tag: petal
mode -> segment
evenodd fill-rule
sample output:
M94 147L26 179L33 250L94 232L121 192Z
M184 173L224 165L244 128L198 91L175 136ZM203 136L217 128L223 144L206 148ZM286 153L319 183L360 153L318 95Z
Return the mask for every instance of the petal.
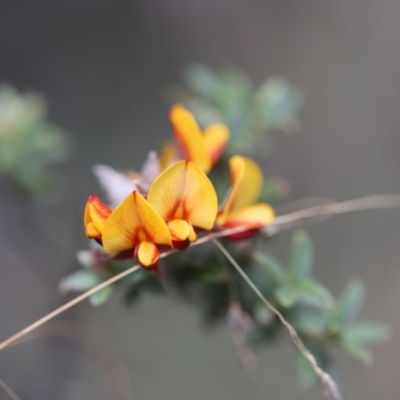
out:
M212 164L214 164L218 161L226 146L229 140L230 136L229 129L225 125L221 124L213 124L204 129L203 135L205 146L208 153L211 158Z
M177 150L173 142L169 141L169 142L165 143L162 150L159 158L160 166L160 171L163 171L170 166L175 162L179 160L178 157Z
M150 152L149 152L144 163L143 164L141 171L141 175L143 182L147 187L151 185L151 184L161 172L160 167L160 163L156 152L152 151Z
M173 220L168 222L168 226L170 230L172 238L172 240L184 241L184 240L188 239L188 237L191 232L190 225L187 221L179 219L178 219Z
M167 221L178 219L189 221L193 226L208 230L212 228L214 224L218 207L218 203L215 190L207 176L201 171L197 165L191 162L183 161L179 161L161 174L153 183L148 192L148 201L162 217Z
M132 192L113 212L105 224L102 238L104 250L108 253L115 253L133 248L142 241L147 241L159 244L171 245L171 236L168 228L164 220L144 198L139 192Z
M231 175L231 187L222 212L222 218L226 218L231 211L240 209L248 206L256 202L259 196L262 187L263 179L263 174L259 166L252 160L248 158L240 156L234 156L229 159L229 164Z
M130 177L125 174L115 170L107 165L94 165L92 169L93 173L97 178L102 188L105 192L107 196L109 204L114 208L130 193L135 190L138 190L137 184L137 180Z
M146 241L142 241L135 249L135 254L139 261L141 265L145 267L149 267L153 265L158 261L160 254L158 247L154 244L154 243Z
M197 164L202 171L209 172L212 166L211 158L207 151L202 133L199 126L191 113L180 105L174 105L171 110L169 117L176 140L184 154L187 161L191 161Z
M107 206L95 195L91 195L88 199L85 209L84 216L84 223L86 236L90 238L100 238L102 234L106 220L107 220L111 213L111 209Z
M273 222L275 215L273 208L269 205L265 203L259 203L251 206L236 210L230 213L229 214L223 223L225 227L246 226L250 228L260 228Z

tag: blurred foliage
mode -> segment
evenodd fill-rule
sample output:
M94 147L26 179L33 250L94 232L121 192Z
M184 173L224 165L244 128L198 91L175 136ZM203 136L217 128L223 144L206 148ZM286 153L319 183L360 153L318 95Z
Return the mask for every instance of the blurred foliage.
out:
M336 300L327 287L313 277L314 252L311 238L303 229L294 233L288 253L286 266L268 252L268 239L259 235L240 241L223 240L223 244L263 294L285 317L295 328L304 342L325 370L330 372L334 369L330 349L335 346L366 363L371 361L370 345L388 338L389 330L384 324L356 320L363 303L365 289L360 281L351 281ZM263 345L270 344L283 332L281 323L240 276L230 266L211 243L173 254L160 262L161 279L153 272L141 269L91 298L92 304L99 305L105 302L117 287L123 287L125 303L130 306L136 304L147 291L157 295L166 295L164 283L178 292L181 297L201 310L204 322L211 326L225 321L234 333L238 331L245 337L243 345L248 349L238 354L248 354ZM233 135L224 157L239 153L254 151L260 139L271 144L269 133L277 129L291 134L299 127L297 115L303 99L300 92L282 78L269 78L256 89L244 75L230 69L217 73L205 67L197 65L189 68L186 75L186 86L175 90L175 97L193 112L203 127L214 122L222 122L230 128ZM63 279L59 286L62 292L87 290L132 266L132 260L114 260L103 252L103 248L92 241L90 248L78 253L78 259L83 269ZM284 179L267 177L259 200L272 203L286 195L289 186ZM229 187L229 172L224 162L220 162L210 176L221 200ZM309 364L300 353L297 357L298 378L302 387L307 387L316 381L316 376ZM247 361L242 359L245 366Z
M234 242L224 241L226 247L266 297L285 317L294 327L324 368L336 375L329 350L330 346L336 346L365 363L373 361L369 345L388 339L389 331L388 326L375 322L356 320L363 303L365 289L360 281L351 281L336 301L327 288L312 277L313 253L311 239L305 231L300 230L294 233L289 252L289 259L286 267L265 250L261 251L251 244L243 251ZM164 283L172 287L185 299L201 310L204 322L211 325L229 320L229 325L245 331L248 346L253 349L272 342L283 330L280 322L236 272L221 258L217 257L212 245L191 248L164 259L161 265L162 281L152 272L143 268L90 298L92 305L99 305L105 302L117 287L123 287L125 303L129 306L136 304L147 291L160 296L167 294ZM93 242L90 249L78 252L78 260L84 268L63 279L60 284L60 292L85 291L132 266L132 260L112 261L103 251L102 247ZM316 376L308 363L300 353L297 357L298 378L302 387L307 387L316 382Z
M263 152L266 148L271 150L272 138L269 133L273 131L281 131L289 134L297 132L300 127L298 113L303 101L303 97L300 91L283 78L278 76L266 79L257 89L245 75L233 68L224 69L220 72L216 72L202 65L193 65L187 68L185 75L185 86L176 88L174 92L174 99L180 102L192 112L203 127L215 122L221 122L227 125L231 132L231 139L225 153L226 157L236 154L254 152L259 140L262 139Z
M12 87L3 84L0 88L0 175L7 177L19 188L31 194L41 196L48 196L55 193L59 186L60 181L49 165L61 162L67 158L70 148L70 142L60 129L47 121L47 112L45 100L39 95L35 93L20 93Z

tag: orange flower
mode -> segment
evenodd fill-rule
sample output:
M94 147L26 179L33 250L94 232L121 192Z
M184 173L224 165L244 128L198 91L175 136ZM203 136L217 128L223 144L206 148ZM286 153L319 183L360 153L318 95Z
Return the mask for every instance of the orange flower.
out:
M106 205L95 195L90 195L85 208L84 217L85 235L90 238L101 240L104 227L105 223L110 215L112 210Z
M203 172L208 173L220 157L225 148L230 136L228 128L222 124L213 124L209 126L202 132L193 115L181 105L177 104L172 107L170 111L169 118L178 147L170 143L165 146L160 159L162 169L168 167L172 162L182 158L188 161L194 162Z
M165 222L157 212L145 199L140 193L134 191L123 200L115 209L107 220L104 226L102 238L103 247L108 254L118 253L132 249L134 255L144 267L149 267L153 265L158 261L160 253L157 245L172 245L170 232Z
M256 203L262 187L263 181L263 175L261 169L255 162L248 158L240 156L230 157L229 164L231 175L231 187L227 197L217 219L217 223L225 227L247 226L250 229L258 229L271 223L275 216L274 211L270 205L265 203Z
M207 176L203 173L197 165L191 162L185 161L179 161L159 175L150 188L148 194L148 201L167 223L171 233L174 247L180 248L184 248L197 239L197 235L193 227L206 230L210 230L214 225L217 213L218 203L215 190Z

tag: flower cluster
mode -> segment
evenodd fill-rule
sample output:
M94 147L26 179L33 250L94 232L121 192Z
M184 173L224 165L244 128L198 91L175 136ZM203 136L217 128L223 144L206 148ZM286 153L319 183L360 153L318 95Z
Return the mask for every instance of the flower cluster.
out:
M140 172L121 174L106 166L96 166L94 170L109 196L110 205L106 205L95 195L90 196L85 207L84 222L86 235L102 245L106 253L121 257L135 257L143 267L155 267L160 255L160 248L170 247L182 250L188 247L191 242L195 242L201 232L240 226L246 227L246 233L230 237L235 240L250 236L259 229L273 221L274 212L271 206L265 203L256 203L263 185L263 175L259 166L251 159L237 155L229 158L230 180L230 187L220 205L213 185L207 175L220 158L229 139L229 130L223 124L212 124L202 131L192 114L179 104L171 108L169 117L172 128L174 139L165 146L159 157L152 151Z

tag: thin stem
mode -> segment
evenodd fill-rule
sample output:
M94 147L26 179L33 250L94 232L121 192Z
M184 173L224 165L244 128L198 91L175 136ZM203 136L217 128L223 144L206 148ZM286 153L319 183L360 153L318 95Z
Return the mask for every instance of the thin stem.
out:
M12 400L21 400L19 396L17 396L17 395L1 378L0 381L0 387L9 395Z
M264 228L262 232L269 234L274 234L281 230L290 228L297 225L301 220L323 216L331 216L354 211L358 211L370 209L385 209L400 208L400 194L391 194L389 195L372 195L357 199L340 202L336 202L329 204L320 205L302 209L282 216L277 216L272 224Z
M316 374L320 379L324 387L326 395L329 399L336 400L340 400L342 399L336 384L329 374L322 370L314 357L305 346L294 328L284 317L280 311L269 302L236 261L220 242L215 239L211 239L215 245L224 255L227 259L238 272L257 295L272 312L278 317L281 322L287 329L294 344L302 354L308 361Z
M312 207L301 210L281 216L276 217L274 223L264 228L262 232L267 235L271 235L281 230L290 228L298 222L304 219L325 215L332 215L344 213L351 211L362 210L374 208L400 208L400 194L394 195L380 195L370 196L354 200L344 201L345 202ZM17 341L24 336L92 295L102 289L114 283L140 269L140 265L135 265L84 293L48 314L4 341L0 343L0 351ZM246 231L250 229L244 225L237 227L214 232L204 236L190 246L197 246L215 239ZM177 251L173 249L160 254L160 258L163 258Z

